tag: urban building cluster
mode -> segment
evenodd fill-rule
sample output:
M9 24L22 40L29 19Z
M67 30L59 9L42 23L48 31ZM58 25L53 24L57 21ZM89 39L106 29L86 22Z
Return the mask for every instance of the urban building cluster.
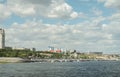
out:
M49 50L48 51L57 53L61 53L62 52L61 48L56 48L52 46L48 46Z
M120 58L120 55L116 55L112 54L110 55L106 54L108 55L103 54L103 52L92 52L84 53L86 52L81 53L80 51L74 50L70 49L72 50L64 50L61 48L57 48L53 46L48 46L49 49L45 51L39 52L41 51L38 51L37 52L35 48L29 49L31 48L20 48L6 47L5 44L5 31L4 29L0 29L0 49L7 49L8 51L12 50L16 52L13 54L17 54L12 56L25 56L23 57L27 56L30 57L28 56L32 56L32 58L56 58L71 59L93 59L91 60L95 59L104 60L109 60L116 59ZM23 53L22 51L19 55L18 52L15 50L24 51L36 51L34 54L34 52L29 52L25 53L27 52ZM3 56L4 56L2 52L1 54ZM8 55L7 55L5 56L10 56Z

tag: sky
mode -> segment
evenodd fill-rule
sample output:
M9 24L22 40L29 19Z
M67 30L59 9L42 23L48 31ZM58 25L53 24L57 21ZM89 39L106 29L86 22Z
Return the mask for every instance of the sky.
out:
M38 50L43 50L48 49L48 46L53 46L57 48L68 49L75 49L79 51L80 52L94 52L115 53L120 53L120 4L120 0L0 0L0 28L1 28L5 29L6 37L6 46L8 46L16 48L23 48L21 47L30 48L35 48Z

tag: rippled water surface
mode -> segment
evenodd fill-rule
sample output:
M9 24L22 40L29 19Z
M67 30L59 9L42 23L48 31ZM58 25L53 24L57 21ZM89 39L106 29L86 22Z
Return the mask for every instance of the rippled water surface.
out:
M72 62L56 63L14 63L0 64L0 77L120 77L120 61L87 61L83 62Z

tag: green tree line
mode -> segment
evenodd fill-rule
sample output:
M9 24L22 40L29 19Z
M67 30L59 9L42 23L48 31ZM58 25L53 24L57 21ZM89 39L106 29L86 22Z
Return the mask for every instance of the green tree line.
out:
M14 57L27 58L43 58L41 59L46 58L53 58L51 59L58 58L56 59L62 58L63 54L61 53L54 53L46 51L38 51L24 50L19 50L5 49L0 49L0 57ZM47 54L49 55L46 55Z

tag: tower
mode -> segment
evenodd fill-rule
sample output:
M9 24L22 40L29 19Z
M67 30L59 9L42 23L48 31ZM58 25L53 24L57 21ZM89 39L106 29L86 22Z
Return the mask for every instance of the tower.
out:
M1 29L0 27L0 49L5 48L5 33L4 29Z

